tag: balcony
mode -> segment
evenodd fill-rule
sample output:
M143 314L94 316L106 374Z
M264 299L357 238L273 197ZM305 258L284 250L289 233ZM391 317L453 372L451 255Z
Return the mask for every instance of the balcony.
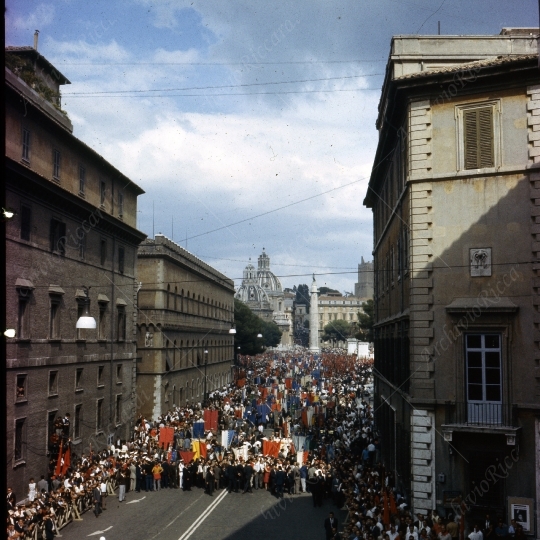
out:
M517 433L519 429L517 416L518 408L516 404L508 404L485 402L454 402L446 401L445 406L445 423L441 426L444 438L447 442L451 442L453 432L471 432L489 434L502 434L506 436L507 445L515 445Z

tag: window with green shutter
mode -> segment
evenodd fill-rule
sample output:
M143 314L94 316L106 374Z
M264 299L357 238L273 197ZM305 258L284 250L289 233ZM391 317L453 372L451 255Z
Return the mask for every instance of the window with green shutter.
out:
M477 169L495 167L494 150L493 107L492 106L467 110L463 111L464 154L464 169Z

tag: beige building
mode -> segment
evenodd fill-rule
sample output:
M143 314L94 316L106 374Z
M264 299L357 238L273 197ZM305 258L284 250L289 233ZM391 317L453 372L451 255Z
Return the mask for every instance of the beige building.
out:
M324 327L332 321L343 320L349 323L354 323L358 322L358 313L363 311L361 307L363 300L352 296L343 296L336 294L329 294L327 295L319 295L318 300L319 332L320 337L324 332Z
M138 355L137 378L138 413L153 419L165 413L174 406L203 401L205 392L210 393L230 382L232 364L234 357L233 335L229 333L234 321L234 282L177 244L162 235L156 235L154 240L148 239L140 246L137 256L137 268L139 284L138 299L139 310L137 340Z
M6 416L7 482L22 500L27 492L29 479L46 475L56 452L52 437L56 419L68 413L71 418L70 435L73 455L102 450L107 444L130 437L135 419L135 259L137 246L146 236L136 229L137 197L144 191L74 135L71 121L61 109L60 86L70 83L33 47L7 47L5 77L6 164L5 181L6 208L15 214L6 221L6 325L15 331L15 337L6 339ZM95 319L97 328L77 330L76 323L89 301L89 315Z
M452 510L452 501L461 496L467 503L467 524L488 512L510 521L513 497L530 504L529 534L535 534L534 501L540 500L540 352L538 276L540 177L540 93L536 29L509 29L496 36L394 36L377 117L379 143L365 203L374 213L376 415L386 466L395 473L398 488L407 495L414 512L436 509L444 515ZM501 464L501 477L488 475Z

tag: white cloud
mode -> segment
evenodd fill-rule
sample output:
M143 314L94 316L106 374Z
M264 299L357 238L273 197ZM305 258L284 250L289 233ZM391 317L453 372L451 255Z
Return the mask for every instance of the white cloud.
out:
M11 30L22 30L34 33L35 29L41 30L48 26L53 22L55 14L55 7L51 4L42 3L37 5L35 9L26 16L18 15L10 16L10 13L7 14L6 26Z

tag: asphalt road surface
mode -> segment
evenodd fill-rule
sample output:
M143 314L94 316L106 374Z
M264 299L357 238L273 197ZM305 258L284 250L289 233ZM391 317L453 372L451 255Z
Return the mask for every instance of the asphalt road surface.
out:
M109 496L106 501L107 509L97 519L91 511L83 513L83 521L73 522L60 531L63 540L81 540L88 537L97 540L103 535L107 540L258 540L272 539L311 540L325 539L324 520L330 511L334 511L341 528L347 512L338 511L329 500L325 500L323 507L313 507L311 494L285 495L280 501L265 490L254 490L254 494L228 493L224 490L216 491L212 497L204 493L202 489L196 488L189 492L176 489L167 489L156 492L129 492L125 502L119 503L117 497Z

